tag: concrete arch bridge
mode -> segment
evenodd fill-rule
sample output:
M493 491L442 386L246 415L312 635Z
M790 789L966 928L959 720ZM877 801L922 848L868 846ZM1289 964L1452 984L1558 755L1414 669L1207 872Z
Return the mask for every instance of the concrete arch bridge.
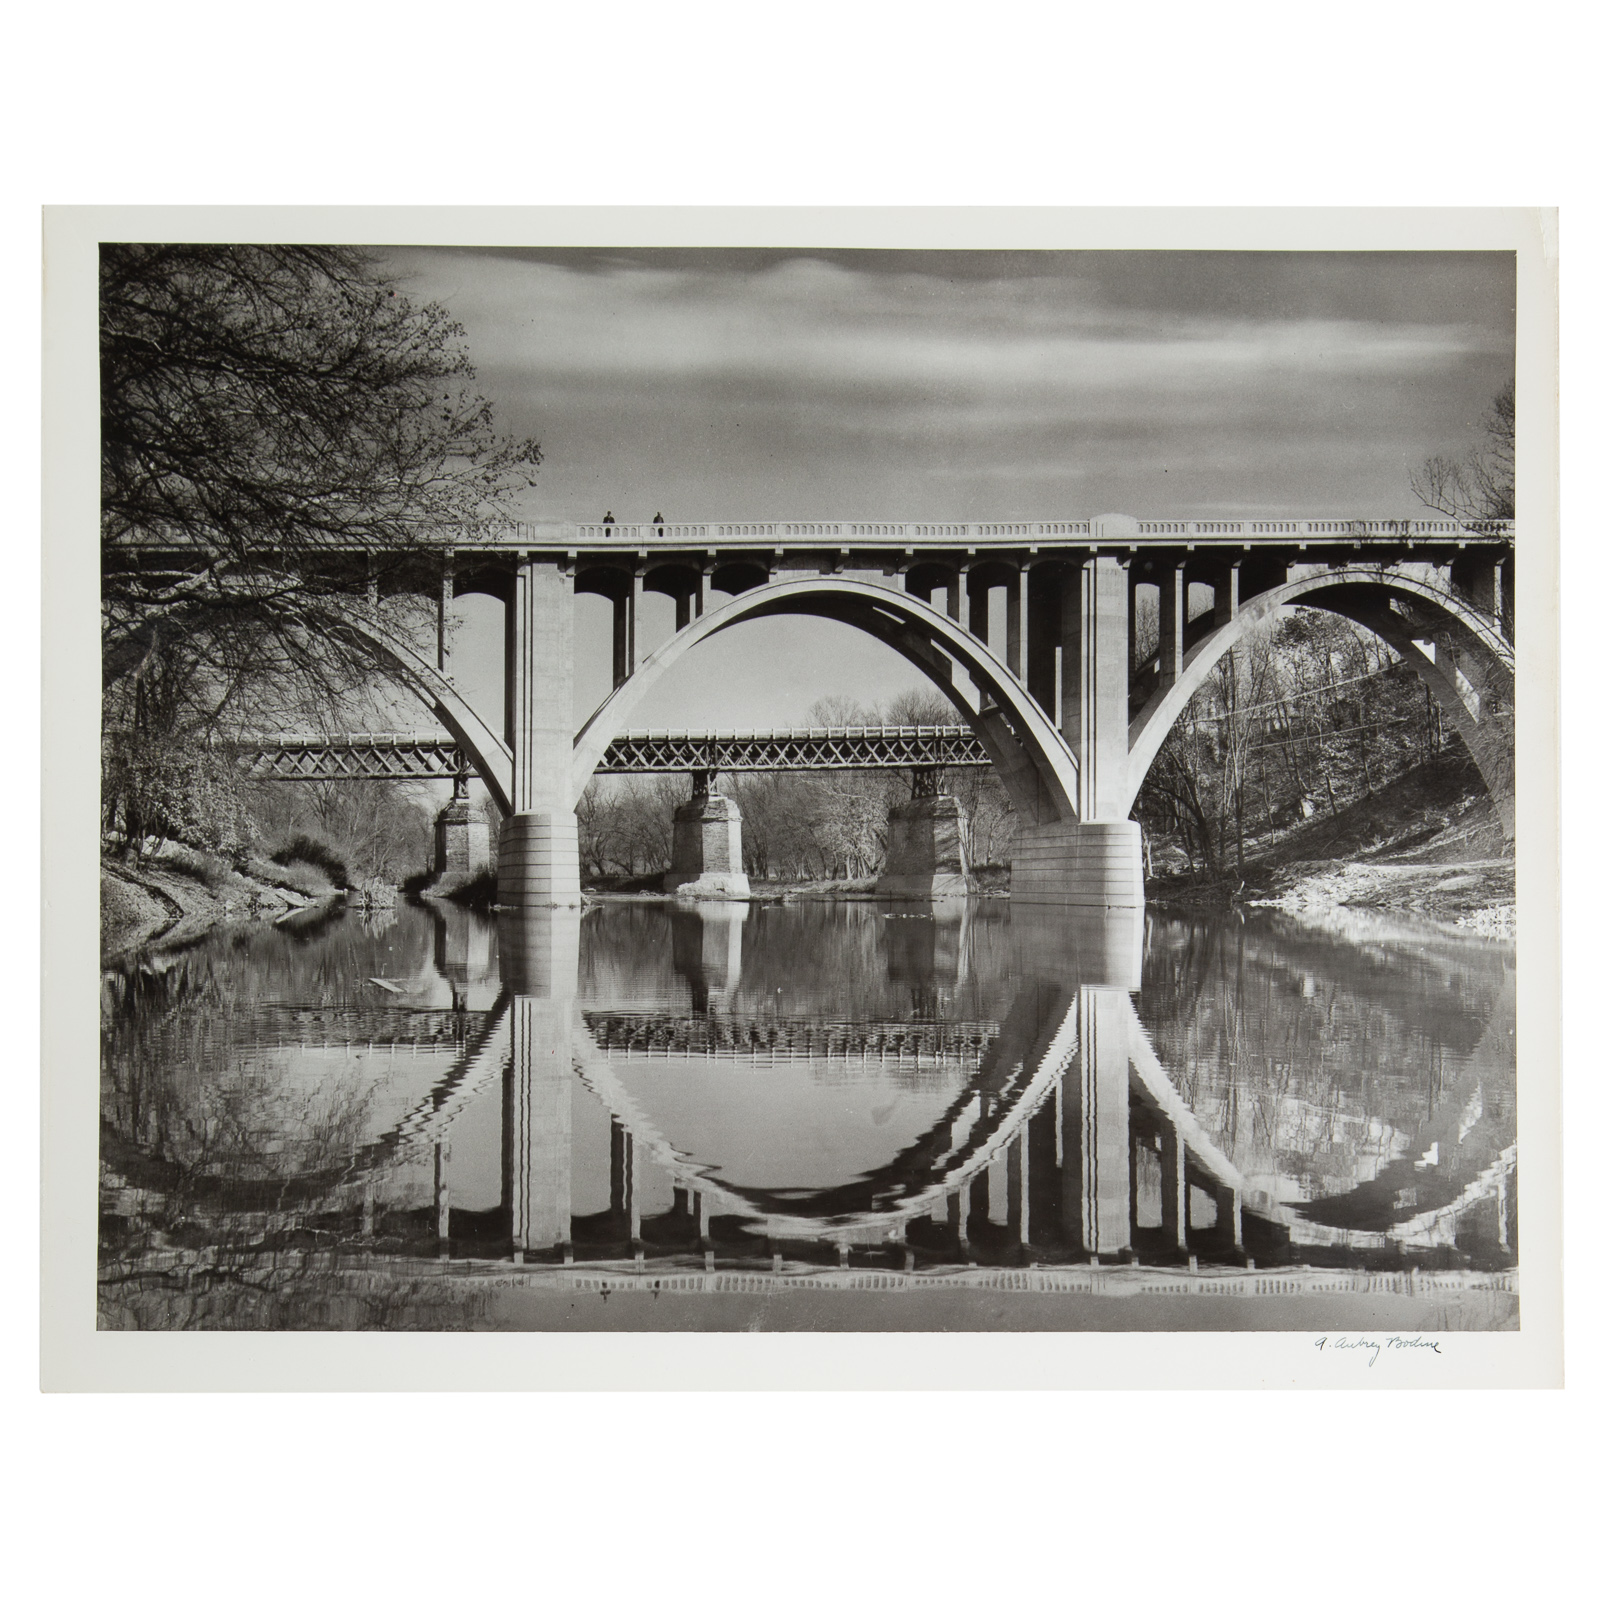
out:
M352 624L435 712L505 815L498 866L500 901L514 907L575 903L579 895L575 804L654 684L699 643L749 620L786 615L823 616L868 633L914 664L953 702L1003 782L1021 821L1012 864L1015 901L1119 908L1143 903L1142 850L1130 809L1163 740L1209 671L1231 647L1296 605L1333 612L1372 630L1427 682L1478 764L1507 836L1514 836L1514 529L1475 529L1444 521L1289 519L1272 521L1152 520L1110 515L1079 521L1024 523L863 523L815 522L517 526L498 537L441 539L437 568L419 584L438 604L437 640L426 646L384 627L378 612ZM469 704L450 678L447 605L454 596L488 594L503 602L507 714L498 728ZM739 893L742 873L726 803L705 787L685 814L682 888ZM573 613L580 593L611 601L614 690L580 728L573 710ZM647 593L671 597L676 631L646 659L638 659L638 614ZM1134 621L1141 589L1159 598L1159 642L1152 658L1138 659ZM938 862L902 875L904 892L937 892Z

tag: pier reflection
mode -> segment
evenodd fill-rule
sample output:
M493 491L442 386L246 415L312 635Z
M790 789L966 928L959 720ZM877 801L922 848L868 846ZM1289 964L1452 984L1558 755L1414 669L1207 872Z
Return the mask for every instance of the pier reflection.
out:
M387 925L346 914L295 940L263 928L224 929L184 951L140 958L104 976L102 1241L109 1263L176 1249L280 1249L339 1241L388 1254L533 1263L666 1262L883 1266L896 1271L955 1266L1417 1264L1503 1268L1515 1262L1514 970L1509 946L1274 917L1186 919L969 902L926 906L614 903L486 918L453 906L402 907Z

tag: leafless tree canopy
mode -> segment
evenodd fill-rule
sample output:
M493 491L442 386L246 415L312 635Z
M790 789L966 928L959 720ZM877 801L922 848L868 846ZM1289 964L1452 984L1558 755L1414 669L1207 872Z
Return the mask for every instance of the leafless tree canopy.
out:
M187 647L225 673L348 668L355 645L341 625L342 605L403 586L408 567L442 532L485 515L532 478L538 447L497 437L489 404L474 392L462 331L439 305L414 306L370 259L353 250L283 246L107 245L101 254L102 509L106 678L139 670L154 652Z
M1510 382L1497 393L1483 423L1485 442L1463 458L1431 456L1412 477L1413 491L1425 505L1469 527L1482 527L1515 520L1515 386Z
M499 437L488 403L474 392L463 332L440 306L411 304L397 282L360 251L312 246L104 245L100 253L102 452L102 635L108 819L121 808L131 829L153 825L198 788L196 760L218 732L305 719L362 691L378 672L362 627L370 612L403 629L437 580L429 549L465 523L492 518L510 494L531 483L538 445Z

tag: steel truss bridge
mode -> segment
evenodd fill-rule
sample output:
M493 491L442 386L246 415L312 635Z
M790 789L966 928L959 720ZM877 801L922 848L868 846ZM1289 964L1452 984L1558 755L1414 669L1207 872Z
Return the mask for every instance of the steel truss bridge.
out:
M977 735L953 724L774 730L651 730L621 734L612 741L595 771L602 774L685 773L728 771L927 769L988 766L990 759ZM331 740L263 740L240 746L240 759L248 778L317 781L348 779L463 779L474 772L469 756L453 742L404 736L364 735Z

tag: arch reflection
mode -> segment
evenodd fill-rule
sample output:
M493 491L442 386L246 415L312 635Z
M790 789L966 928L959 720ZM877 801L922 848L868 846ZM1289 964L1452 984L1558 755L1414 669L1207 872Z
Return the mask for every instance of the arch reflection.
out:
M1208 918L1070 911L978 900L920 907L858 903L681 906L635 902L484 918L451 906L403 907L382 924L342 915L292 939L271 928L226 929L185 950L149 956L106 974L102 1152L107 1239L186 1237L238 1242L359 1235L374 1250L562 1262L693 1256L773 1265L772 1257L903 1265L1240 1262L1508 1266L1517 1252L1513 958L1508 945L1267 915Z

